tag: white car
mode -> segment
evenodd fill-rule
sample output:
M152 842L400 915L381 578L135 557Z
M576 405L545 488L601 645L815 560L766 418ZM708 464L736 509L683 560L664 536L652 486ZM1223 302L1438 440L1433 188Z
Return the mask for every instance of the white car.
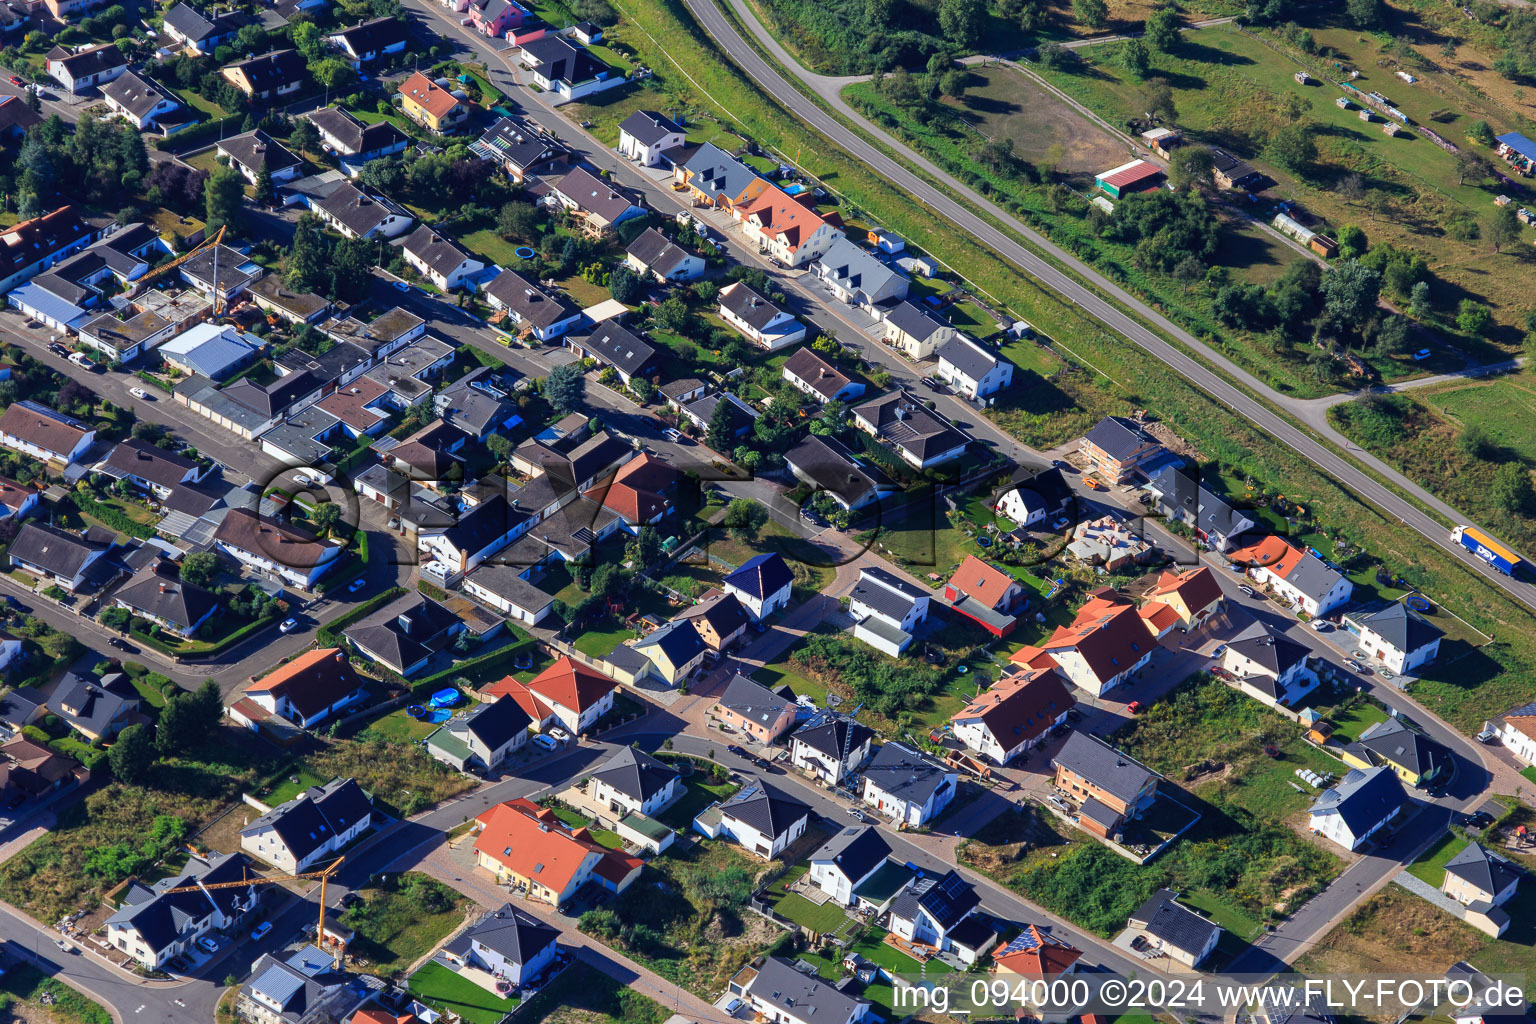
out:
M680 431L675 428L668 427L664 432L664 436L669 442L678 443L681 439L682 435Z
M149 400L149 395L143 388L135 386L130 388L129 391L130 395L141 400Z
M739 997L733 996L721 1007L728 1015L733 1016L745 1006L744 1001Z
M1328 620L1322 619L1314 619L1311 624L1311 628L1315 631L1320 632L1325 632L1333 629L1332 625Z
M570 735L565 729L558 727L548 730L548 735L552 738L563 743L571 739Z
M1246 596L1252 598L1256 597L1256 593L1252 587L1245 585L1240 585L1238 589Z
M289 618L282 622L279 627L281 633L286 634L290 633L299 626L299 621L295 618Z
M544 749L551 751L556 750L559 746L558 742L548 735L542 734L533 736L533 742Z
M300 473L295 475L293 479L295 483L301 486L308 487L316 482L309 474Z
M1070 518L1066 516L1062 516L1055 520L1051 525L1051 530L1061 530L1070 524Z
M205 935L198 938L197 945L206 952L212 954L218 952L221 947L219 943L215 939L210 936Z

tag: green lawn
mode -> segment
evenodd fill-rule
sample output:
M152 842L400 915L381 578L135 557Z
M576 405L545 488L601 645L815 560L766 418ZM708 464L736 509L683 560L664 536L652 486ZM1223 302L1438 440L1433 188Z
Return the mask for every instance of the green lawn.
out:
M850 946L850 951L861 954L872 962L894 974L915 975L921 973L935 975L952 973L952 968L939 959L930 959L925 966L909 956L884 942L885 931L877 928L871 928L863 933L857 941Z
M284 776L268 792L255 794L259 799L273 808L292 799L311 787L323 785L330 780L320 777L301 764L293 768Z
M1389 716L1380 707L1369 701L1363 700L1347 710L1331 714L1328 719L1335 727L1332 737L1342 743L1354 742L1365 729L1374 724L1386 721Z
M693 820L700 812L713 803L724 800L735 794L740 787L728 781L716 782L708 780L702 770L695 770L685 781L684 793L673 803L655 816L662 823L675 829L691 829ZM663 760L669 759L666 755L662 755Z
M790 887L808 872L808 865L802 863L792 867L769 887L764 898L780 916L820 934L827 935L836 933L850 926L850 919L844 909L834 899L818 905L800 894L787 891Z
M1442 838L1418 857L1408 868L1411 874L1438 889L1444 879L1445 864L1453 857L1467 847L1468 841L1448 831Z
M670 1010L589 964L577 961L529 999L519 1015L519 1024L660 1024L670 1016ZM472 1019L469 1024L484 1024Z
M1198 891L1181 895L1181 900L1193 908L1203 913L1217 924L1244 941L1251 941L1262 932L1262 924L1252 916L1216 894L1208 891Z
M498 997L440 964L429 962L409 978L407 988L412 994L436 1010L455 1013L471 1024L497 1024L505 1015L518 1006L521 1000Z
M374 720L360 733L360 738L375 738L398 743L413 743L426 737L440 727L442 723L433 723L407 715L404 708L400 708Z
M433 949L464 921L463 897L454 890L424 874L408 872L388 878L387 886L360 889L361 898L341 915L341 924L356 931L349 952L368 962L367 971L384 976L403 970Z
M1536 782L1536 766L1527 766L1521 770L1520 774L1529 781Z
M462 234L458 237L458 241L469 250L506 269L516 269L525 261L514 253L519 244L502 238L493 228L486 227Z
M612 627L585 631L575 640L573 646L583 653L593 657L607 656L619 643L639 635L635 631L622 627Z

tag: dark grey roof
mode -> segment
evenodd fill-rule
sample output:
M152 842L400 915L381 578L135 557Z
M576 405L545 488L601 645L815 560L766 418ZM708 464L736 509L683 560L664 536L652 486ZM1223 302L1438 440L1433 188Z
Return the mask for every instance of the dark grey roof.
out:
M63 719L72 727L88 733L103 735L109 731L111 725L126 710L138 705L137 693L128 698L104 688L97 680L70 672L60 682L47 703L48 709Z
M886 322L896 327L904 333L920 341L925 340L938 331L949 326L945 321L932 312L904 299L885 315Z
M393 215L413 220L411 213L403 207L384 197L366 193L349 183L344 183L319 202L320 209L359 236L364 236L381 226Z
M232 290L247 286L264 272L247 257L223 244L203 250L190 258L178 268L183 275L205 286L212 287L216 285L220 290ZM214 281L215 264L217 264L217 282ZM240 269L249 265L253 270Z
M748 623L749 617L735 594L722 594L701 605L694 606L679 613L680 617L706 622L722 638L728 638Z
M1147 780L1158 777L1155 772L1099 739L1074 729L1068 735L1061 749L1053 760L1053 765L1061 766L1127 803L1133 802Z
M472 151L483 157L500 163L521 174L534 170L568 155L570 151L551 135L536 125L518 118L502 117L485 132L471 147Z
M717 702L739 715L765 725L773 722L789 707L791 702L777 695L764 686L739 673L730 680Z
M488 912L464 932L462 936L500 955L512 963L522 965L533 961L559 937L559 930L508 904L504 904L501 908Z
M264 954L254 963L251 980L244 985L247 991L281 1007L280 1019L294 1024L307 1018L331 992L346 981L346 975L340 971L334 957L312 944L283 959Z
M957 924L979 905L980 899L973 886L952 870L941 876L927 876L916 881L897 897L890 908L892 916L914 921L919 907L945 931Z
M794 733L792 739L798 741L836 761L841 760L844 749L852 752L858 750L874 736L874 731L860 723L849 720L846 716L825 712L808 722Z
M712 200L723 198L735 200L759 175L739 160L710 143L702 143L683 166L690 175L689 183Z
M1430 644L1442 636L1442 631L1413 612L1403 602L1396 602L1378 611L1355 619L1360 623L1367 626L1398 650L1410 653Z
M101 87L103 94L123 107L129 114L141 119L146 116L157 106L167 100L179 103L170 93L153 80L130 71Z
M1149 444L1157 444L1156 439L1135 422L1125 417L1115 416L1105 416L1085 436L1086 440L1117 461L1127 461L1141 448Z
M575 342L581 348L629 375L644 373L654 361L655 351L653 347L612 319L599 325L590 335Z
M610 758L590 773L591 778L601 780L614 789L639 802L643 802L655 794L663 791L679 777L679 773L650 755L629 746L621 748Z
M529 518L530 513L513 508L506 498L498 494L463 514L455 525L444 533L445 538L457 548L470 553L479 552L493 541L509 532L520 522Z
M1254 182L1261 176L1252 166L1224 150L1216 147L1209 147L1213 160L1213 167L1231 180L1234 185L1240 187Z
M892 850L877 828L868 825L847 827L827 841L811 857L812 862L831 862L855 885L882 864L891 854Z
M815 270L819 276L836 284L843 289L872 295L894 279L900 279L904 276L845 235L836 239L817 260Z
M1331 568L1321 559L1308 550L1285 577L1286 582L1308 597L1319 600L1328 594L1337 584L1343 574Z
M599 60L587 49L560 36L549 34L522 44L523 52L534 61L534 70L551 81L562 81L574 84L594 77L609 68L607 64Z
M867 606L877 613L896 622L902 621L912 608L918 598L926 595L909 592L913 589L906 585L893 587L891 582L902 583L882 570L865 568L862 572L850 595L851 600Z
M815 485L836 495L850 503L858 501L875 488L895 489L895 483L876 466L856 461L851 451L834 437L808 434L786 454L786 460L811 479Z
M171 28L191 42L200 42L217 33L215 23L194 8L183 2L178 2L164 14L163 23L166 27Z
M868 1002L849 995L815 976L800 972L786 959L771 956L762 963L748 990L757 1000L795 1019L821 1024L841 1024L851 1018L861 1005Z
M307 74L305 61L295 50L289 49L272 52L227 66L226 70L239 69L258 93L277 89L304 80Z
M264 166L274 174L299 165L302 161L263 131L258 129L253 131L225 139L218 143L218 147L228 154L236 162L246 167L258 170Z
M648 269L663 276L669 275L692 255L653 226L641 234L626 249L626 254L633 257Z
M1227 645L1231 650L1257 663L1270 672L1278 676L1297 663L1305 661L1311 652L1307 646L1284 635L1272 631L1262 621L1255 621Z
M453 273L465 260L472 260L476 258L450 238L438 232L429 225L423 224L414 230L404 241L402 248L424 262L431 271L446 274Z
M72 52L61 46L56 46L47 54L46 59L49 63L60 61L72 79L77 79L127 65L129 61L115 45L109 43L87 49Z
M670 135L682 133L684 129L669 118L653 110L637 110L624 120L620 126L621 132L628 134L647 147L658 144Z
M744 282L737 282L718 293L721 305L754 329L761 330L771 323L777 317L786 312Z
M1357 751L1363 750L1377 756L1364 758L1370 763L1378 764L1384 761L1409 770L1420 776L1429 776L1449 764L1449 755L1445 748L1415 730L1411 729L1399 718L1391 718L1385 721L1374 723L1362 732L1350 749Z
M19 687L0 694L0 721L18 731L33 717L44 704L46 699L42 692L33 687Z
M1360 836L1387 818L1394 809L1399 808L1406 802L1406 795L1400 780L1393 770L1386 767L1374 767L1369 769L1352 769L1336 787L1324 791L1311 807L1311 814L1339 814L1353 836Z
M395 143L405 141L408 137L390 121L385 120L366 125L347 111L334 107L325 107L301 115L345 145L351 154L364 154L392 147Z
M896 390L854 407L853 413L872 425L883 440L907 450L922 461L962 446L968 441L968 437L906 392Z
M824 401L830 400L850 383L851 377L833 365L810 347L806 346L796 351L781 367L784 372L795 376L806 384Z
M1445 865L1446 874L1460 878L1481 890L1497 896L1512 881L1519 878L1523 873L1506 859L1491 853L1478 843L1472 842L1448 860Z
M674 665L685 665L704 652L706 647L692 621L685 618L678 618L663 625L641 639L634 641L633 645L638 651L653 646L660 649Z
M430 599L422 597L404 607L393 607L346 628L342 633L356 648L378 658L396 671L402 671L429 656L447 631L460 622L456 615Z
M806 818L810 810L808 805L780 790L760 781L751 784L721 806L722 813L751 827L766 836L776 839L790 831L795 824Z
M311 787L304 793L280 805L252 821L241 830L241 836L250 835L270 827L277 833L297 861L301 862L367 817L371 812L371 802L353 778L334 779L325 785Z
M107 923L128 925L137 930L151 951L158 953L175 942L180 935L217 910L230 913L254 897L254 890L237 887L171 893L166 890L198 884L237 881L254 876L243 855L231 852L208 862L193 857L177 876L162 879L151 886L135 883L125 895L123 906L108 918Z
M47 524L29 521L24 523L9 548L10 555L47 571L61 578L74 578L91 559L107 549L108 545L93 542L83 537L68 533Z
M129 438L118 443L109 454L106 463L112 469L168 487L172 487L184 481L189 473L197 469L198 464L180 455L136 438Z
M731 431L738 437L752 429L759 415L743 403L734 395L727 392L714 392L700 397L685 404L684 409L691 417L695 417L706 426L712 421L716 406L722 401L726 403Z
M485 745L488 750L495 751L520 733L527 730L532 723L531 718L512 697L504 695L495 701L482 704L467 714L463 723L465 728Z
M387 47L407 41L407 20L400 17L381 17L362 22L352 27L334 30L328 34L328 38L341 38L352 51L361 58L370 53L379 54Z
M200 587L162 576L152 571L147 571L115 593L114 598L138 610L186 629L200 622L210 613L219 607L221 600L219 596Z
M900 743L888 742L881 746L863 771L863 777L868 783L887 795L915 804L924 805L953 772L930 758Z
M1212 933L1221 931L1217 925L1177 902L1177 894L1167 889L1160 889L1131 916L1130 920L1167 945L1191 955L1197 955L1203 951Z
M557 192L574 204L577 209L594 215L610 223L614 223L630 209L640 204L632 192L612 182L598 177L586 169L578 167L561 178L554 186Z
M510 270L503 270L485 289L488 294L494 297L510 310L536 327L543 328L576 315L580 311L562 296L547 292L536 283L528 280Z
M939 348L936 354L938 358L952 365L970 380L979 381L995 368L999 361L999 357L985 349L975 342L961 335L957 335Z
M723 584L741 591L751 597L761 599L769 597L787 585L793 585L793 573L778 552L756 555L724 578Z

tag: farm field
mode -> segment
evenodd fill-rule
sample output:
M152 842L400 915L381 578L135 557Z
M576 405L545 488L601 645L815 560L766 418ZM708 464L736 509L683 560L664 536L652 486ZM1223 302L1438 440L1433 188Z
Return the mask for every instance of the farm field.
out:
M1130 146L1083 118L1081 114L1032 79L1007 66L977 68L971 72L971 84L962 100L950 101L987 138L1012 140L1016 154L1037 165L1047 158L1053 147L1061 147L1056 165L1061 172L1090 175L1130 159Z

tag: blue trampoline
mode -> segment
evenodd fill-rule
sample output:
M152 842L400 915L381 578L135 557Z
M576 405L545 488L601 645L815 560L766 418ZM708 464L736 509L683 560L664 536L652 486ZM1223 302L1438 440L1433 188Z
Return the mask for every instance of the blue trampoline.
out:
M451 708L457 706L463 699L462 694L455 688L451 687L435 692L428 701L429 706L435 709Z
M524 246L519 246L514 249L514 253L520 258L525 259L531 259L536 255L536 251L532 247Z
M1432 607L1431 602L1427 599L1420 595L1414 594L1407 597L1404 601L1410 609L1420 612L1429 612Z
M987 537L978 537L976 540L977 545L982 548L989 548L992 543L991 539Z

